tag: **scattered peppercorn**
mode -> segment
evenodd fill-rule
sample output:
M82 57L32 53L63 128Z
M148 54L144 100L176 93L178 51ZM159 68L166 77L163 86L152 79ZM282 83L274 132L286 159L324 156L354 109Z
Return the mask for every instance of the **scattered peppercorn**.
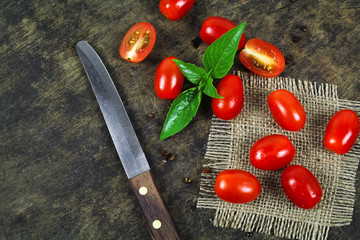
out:
M208 166L207 166L202 169L202 173L210 173L211 172L211 168Z
M300 26L300 30L304 32L307 32L308 29L307 26L303 25L304 26Z
M170 161L176 160L175 159L175 154L171 153L169 153L164 149L162 149L161 152L161 160L165 162Z
M300 41L300 37L296 36L292 36L291 39L292 42L296 43Z
M189 184L193 181L188 177L187 176L184 178L184 182L187 184Z
M172 161L175 160L175 154L170 154L168 158L168 160Z

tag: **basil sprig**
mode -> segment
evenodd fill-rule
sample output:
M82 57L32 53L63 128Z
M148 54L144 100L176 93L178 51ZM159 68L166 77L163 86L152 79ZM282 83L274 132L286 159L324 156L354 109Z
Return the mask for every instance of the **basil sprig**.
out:
M234 63L234 59L239 43L242 34L245 28L246 22L245 22L224 34L207 48L203 56L202 61L205 68L202 68L190 63L186 63L180 60L176 59L173 60L187 79L196 86L182 92L173 102L168 113L160 136L160 140L163 140L181 131L195 116L200 105L203 93L208 96L214 98L222 98L218 93L213 83L213 79L218 79L222 78L227 74Z

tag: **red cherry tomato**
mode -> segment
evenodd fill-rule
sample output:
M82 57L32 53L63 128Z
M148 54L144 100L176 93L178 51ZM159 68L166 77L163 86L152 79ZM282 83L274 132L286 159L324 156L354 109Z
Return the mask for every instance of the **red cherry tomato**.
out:
M255 167L262 170L277 170L282 168L286 166L294 159L296 151L290 140L286 136L282 135L275 134L273 135L265 136L254 143L250 151L250 163Z
M238 25L228 19L221 17L213 16L207 18L202 25L202 27L200 31L200 37L203 41L209 45L210 45L216 40L222 36L225 33L237 26ZM239 50L243 48L246 42L244 33L242 35L239 43L238 50Z
M306 114L304 108L294 94L284 89L280 89L273 92L268 96L267 100L269 108L273 116L276 123L282 128L289 131L297 131L301 130L304 126L306 121Z
M120 46L119 53L122 58L127 61L136 63L141 61L145 59L152 50L156 40L156 32L154 28L150 23L144 22L140 22L131 27L128 31L124 37Z
M184 76L177 65L172 59L178 59L173 56L169 56L162 61L159 65L156 71L155 76L154 86L155 92L158 97L162 99L174 99L180 94L183 84L184 80Z
M246 42L245 47L239 54L240 60L245 67L254 73L261 76L270 78L278 75L284 70L285 66L285 60L280 50L271 44L262 40L258 39L251 39Z
M222 99L214 98L212 100L212 109L214 114L219 118L225 120L230 120L234 118L239 115L242 110L244 102L243 84L241 78L235 75L228 75L221 79L217 87L217 93L223 97Z
M215 184L215 192L219 198L225 201L232 203L243 203L250 202L256 199L259 195L261 190L261 186L257 178L252 174L246 171L241 170L237 170L231 169L233 170L225 170L219 173L217 176Z
M344 154L348 152L352 147L356 141L359 134L360 125L358 116L354 111L347 109L338 112L331 118L327 126L324 138L324 144L325 148L338 154Z
M322 189L320 184L314 175L306 168L302 166L298 165L291 165L286 168L283 172L281 177L281 181L282 187L285 193L290 200L297 206L304 209L310 209L314 207L321 199L323 194Z
M184 17L190 10L193 7L195 0L161 0L159 4L159 8L161 13L168 19L174 21L176 21Z

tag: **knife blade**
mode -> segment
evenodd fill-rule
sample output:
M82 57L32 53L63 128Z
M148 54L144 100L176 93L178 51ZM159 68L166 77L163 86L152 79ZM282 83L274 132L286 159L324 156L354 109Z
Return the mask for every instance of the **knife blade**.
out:
M155 239L180 239L173 221L154 183L150 168L127 113L119 94L108 72L101 59L92 47L85 41L79 41L76 46L77 51L98 102L101 111L117 152L119 156L126 174L130 182L130 184L141 207L151 235Z

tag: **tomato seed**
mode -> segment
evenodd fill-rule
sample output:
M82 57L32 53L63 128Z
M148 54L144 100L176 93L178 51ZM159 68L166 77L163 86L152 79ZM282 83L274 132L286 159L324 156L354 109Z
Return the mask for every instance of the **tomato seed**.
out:
M187 184L189 184L193 181L191 179L186 176L184 179L184 182Z

